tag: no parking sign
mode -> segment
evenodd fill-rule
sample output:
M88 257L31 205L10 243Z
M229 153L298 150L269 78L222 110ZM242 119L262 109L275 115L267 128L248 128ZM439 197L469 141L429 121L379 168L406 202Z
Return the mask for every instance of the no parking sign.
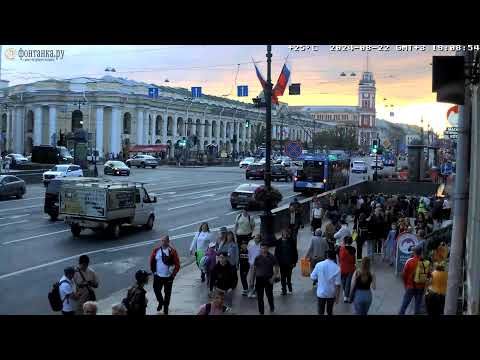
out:
M288 156L293 159L296 159L302 155L302 149L303 151L301 144L300 144L296 142L288 142L285 147L285 151L287 155Z

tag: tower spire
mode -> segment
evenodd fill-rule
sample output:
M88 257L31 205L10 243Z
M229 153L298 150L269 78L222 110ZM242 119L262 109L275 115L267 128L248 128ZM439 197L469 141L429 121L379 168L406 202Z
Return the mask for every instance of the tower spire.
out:
M370 71L369 70L369 57L367 52L366 59L366 72Z

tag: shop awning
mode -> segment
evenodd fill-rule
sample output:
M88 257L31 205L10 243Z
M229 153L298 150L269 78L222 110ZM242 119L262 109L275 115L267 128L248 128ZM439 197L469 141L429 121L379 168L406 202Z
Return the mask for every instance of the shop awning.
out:
M157 144L153 145L136 145L129 148L129 152L133 153L137 152L150 153L156 153L165 152L168 150L168 146L163 144Z

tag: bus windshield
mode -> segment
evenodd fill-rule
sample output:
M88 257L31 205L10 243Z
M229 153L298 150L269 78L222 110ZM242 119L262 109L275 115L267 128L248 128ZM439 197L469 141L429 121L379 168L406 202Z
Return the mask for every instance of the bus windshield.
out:
M322 181L324 178L324 163L323 161L313 160L305 160L303 163L303 175L305 179L305 180L318 181Z

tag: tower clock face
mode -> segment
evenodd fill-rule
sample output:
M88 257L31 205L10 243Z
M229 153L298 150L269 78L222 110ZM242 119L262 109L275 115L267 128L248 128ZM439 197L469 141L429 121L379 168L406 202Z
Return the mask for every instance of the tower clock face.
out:
M368 99L369 98L369 94L368 93L364 93L363 96L364 99Z

